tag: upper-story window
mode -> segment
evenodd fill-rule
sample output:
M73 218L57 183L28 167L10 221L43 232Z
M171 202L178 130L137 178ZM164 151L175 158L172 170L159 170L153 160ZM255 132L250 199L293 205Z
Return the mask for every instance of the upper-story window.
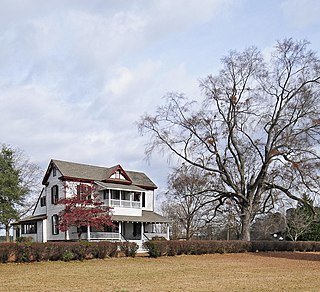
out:
M142 207L145 207L146 203L145 205L146 202L145 201L145 192L142 192Z
M57 176L56 175L56 167L54 166L53 165L52 172L53 177Z
M92 197L92 188L91 186L86 184L81 184L77 185L77 198L78 200L91 199Z
M111 194L111 199L118 200L120 200L120 190L110 190Z
M108 200L109 198L109 190L104 190L103 193L103 198L104 200Z
M42 196L40 199L40 205L41 207L46 206L46 196Z
M133 200L139 202L140 201L141 193L139 192L134 192Z
M51 202L52 204L56 204L56 203L59 199L59 190L58 185L55 185L51 187Z
M110 178L115 179L119 179L124 180L125 178L121 173L121 172L122 171L118 170L112 174Z

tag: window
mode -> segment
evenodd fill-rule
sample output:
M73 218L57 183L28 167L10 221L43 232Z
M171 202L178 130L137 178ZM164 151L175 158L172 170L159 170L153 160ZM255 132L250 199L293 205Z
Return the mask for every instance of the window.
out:
M51 192L51 202L52 204L56 204L56 203L59 199L59 192L58 185L54 185L53 187L52 185Z
M104 200L108 200L109 198L109 190L104 190L103 193L103 198Z
M122 171L118 170L117 171L113 173L113 174L109 177L113 179L124 180L125 178L121 172Z
M52 218L52 234L55 235L59 234L58 223L59 223L58 219L58 215L53 215Z
M120 190L110 190L111 192L111 199L118 200L120 200Z
M36 234L37 232L37 222L28 222L30 223L25 223L21 225L21 233L24 234Z
M135 192L134 195L133 200L139 202L140 200L141 193L137 192Z
M91 199L92 187L90 185L84 184L81 184L77 185L77 198L78 200Z
M130 197L131 193L127 191L122 191L121 194L121 200L125 200L130 201Z
M53 166L52 171L53 177L57 176L56 175L56 167Z
M46 197L44 196L43 195L40 199L40 205L41 207L46 206Z
M145 207L145 192L142 192L142 207Z

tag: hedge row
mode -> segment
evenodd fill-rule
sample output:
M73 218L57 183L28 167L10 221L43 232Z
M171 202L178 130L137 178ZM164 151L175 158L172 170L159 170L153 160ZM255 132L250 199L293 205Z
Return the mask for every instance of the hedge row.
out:
M134 257L138 248L136 243L127 242L123 243L117 243L103 241L99 242L59 242L37 243L0 243L0 263L15 262L50 261L56 261L61 260L65 261L90 259L95 258L103 259L107 257L113 257L118 254L119 248L126 256L130 256Z
M215 241L211 240L205 241L179 241L173 240L169 241L159 240L153 240L144 243L145 247L148 251L150 257L171 256L186 254L186 255L190 254L197 255L203 254L226 253L256 252L259 251L263 252L272 251L320 251L320 242L312 242L302 241L298 242L282 241L250 241L252 242L244 241Z

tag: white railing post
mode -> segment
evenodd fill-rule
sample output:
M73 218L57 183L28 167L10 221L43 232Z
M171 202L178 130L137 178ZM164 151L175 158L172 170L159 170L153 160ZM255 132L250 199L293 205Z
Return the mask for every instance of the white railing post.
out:
M166 235L168 241L170 238L169 224L166 224L167 228L167 232Z
M141 223L141 239L143 242L144 234L144 225L142 221Z
M90 229L90 225L88 225L87 228L87 240L90 241L91 239Z
M47 219L45 219L43 220L42 231L42 242L47 242Z
M119 222L118 225L118 234L119 232L118 237L119 241L121 241L122 226L122 222Z

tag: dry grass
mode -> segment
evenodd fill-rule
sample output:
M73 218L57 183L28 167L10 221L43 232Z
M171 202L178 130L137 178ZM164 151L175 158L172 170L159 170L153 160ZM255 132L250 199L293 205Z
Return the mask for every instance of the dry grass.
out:
M24 264L0 264L0 291L185 291L316 291L320 290L320 254L302 253L246 253L244 254L235 254L167 257L153 259L145 257L129 258L112 258L104 260L90 260L82 262L48 262Z

